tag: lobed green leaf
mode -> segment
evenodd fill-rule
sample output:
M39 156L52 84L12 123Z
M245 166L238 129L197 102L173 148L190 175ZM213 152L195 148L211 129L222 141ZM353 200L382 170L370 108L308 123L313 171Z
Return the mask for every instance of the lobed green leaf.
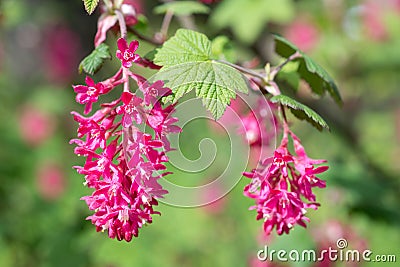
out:
M221 117L231 100L236 97L236 92L248 93L248 87L244 76L237 70L232 67L220 62L211 59L211 51L212 43L205 35L194 31L183 29L179 29L174 36L169 39L162 47L158 49L154 59L154 63L163 67L153 78L159 80L164 80L165 84L172 89L174 95L166 99L175 102L185 94L194 89L197 97L202 98L203 104L211 113L217 119Z
M230 101L236 97L236 92L247 93L247 84L242 74L235 69L225 64L212 60L199 62L191 62L174 66L169 68L163 69L154 76L154 79L159 80L164 80L166 85L173 91L174 95L169 100L175 102L185 94L194 89L197 97L202 98L203 104L212 114L215 119L219 119L223 114Z
M157 54L155 55L154 62L156 64L165 67L173 66L178 64L191 62L198 61L205 61L210 59L211 49L211 43L206 35L193 31L185 29L178 29L176 34L163 44L162 48L157 49Z

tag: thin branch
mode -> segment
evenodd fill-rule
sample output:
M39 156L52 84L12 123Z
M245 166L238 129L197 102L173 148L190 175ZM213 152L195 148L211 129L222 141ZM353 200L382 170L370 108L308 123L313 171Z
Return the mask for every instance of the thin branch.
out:
M127 30L135 35L140 39L153 45L158 46L163 44L163 42L159 40L154 39L147 36L143 35L140 33L135 29L131 27L130 26Z
M263 82L265 79L265 77L258 73L250 69L246 68L243 67L229 62L224 60L214 60L216 61L230 66L242 72L243 73L253 76L262 80Z
M293 60L301 57L301 55L297 50L297 52L288 57L286 60L277 66L273 68L269 76L271 80L273 80L277 73L287 64L291 61L293 61Z

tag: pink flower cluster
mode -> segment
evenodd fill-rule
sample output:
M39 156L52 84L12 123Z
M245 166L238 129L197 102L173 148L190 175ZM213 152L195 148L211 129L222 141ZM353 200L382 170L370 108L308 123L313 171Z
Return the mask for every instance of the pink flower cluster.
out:
M257 209L257 220L264 219L264 230L266 234L270 234L275 226L278 234L288 233L292 227L296 224L306 227L305 222L310 220L305 216L308 208L316 209L320 205L315 202L316 198L311 189L317 187L321 188L325 187L325 182L314 176L327 170L327 166L316 167L317 164L325 163L325 160L314 160L309 158L306 153L297 136L293 134L285 124L284 131L282 140L280 145L275 151L273 157L264 159L260 168L252 170L250 173L244 173L244 176L252 179L250 184L244 188L244 195L256 200L256 205L249 209ZM292 137L295 155L291 154L288 149L288 135Z
M85 175L85 185L94 189L93 195L82 197L94 214L88 217L96 227L97 231L107 231L110 238L121 240L131 241L132 237L138 235L138 230L144 225L152 222L152 214L160 214L154 210L153 206L158 204L156 199L162 197L166 192L157 181L167 173L162 173L165 168L164 163L168 161L165 151L171 150L166 134L181 132L180 128L174 125L177 119L170 116L175 110L173 105L163 105L160 99L172 93L169 88L165 88L162 80L151 84L144 78L130 71L127 67L131 65L139 56L133 54L137 47L137 41L133 41L129 47L124 39L118 39L118 47L129 51L129 56L120 58L122 63L120 70L112 77L96 84L90 77L86 77L86 85L78 85L74 87L77 102L85 105L85 115L92 111L92 104L98 101L99 97L111 91L123 83L124 90L119 98L111 102L101 104L99 109L90 117L84 117L76 112L72 112L75 121L79 123L78 132L78 138L70 141L78 146L73 150L77 155L87 157L84 165L75 167L79 173ZM140 89L135 93L130 92L129 83L133 79ZM139 128L150 128L153 134L143 132ZM126 53L119 49L116 56Z

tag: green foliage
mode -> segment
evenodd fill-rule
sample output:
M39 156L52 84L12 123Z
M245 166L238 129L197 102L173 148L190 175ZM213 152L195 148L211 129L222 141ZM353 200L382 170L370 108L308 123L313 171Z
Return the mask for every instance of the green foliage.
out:
M165 68L179 64L200 61L198 62L210 60L211 48L211 43L206 35L194 31L183 29L179 29L176 34L163 44L162 48L158 49L154 61L155 64L162 66Z
M99 2L99 0L83 0L85 9L88 14L91 15L93 13L97 6Z
M278 95L271 98L271 102L275 103L279 103L290 108L291 112L298 118L302 120L305 120L311 124L316 128L321 131L324 127L325 128L329 130L329 127L322 117L310 108L303 104L298 102L295 100L285 95Z
M212 114L215 119L217 119L221 117L230 101L236 97L235 91L247 93L247 86L240 72L225 64L213 60L194 62L181 64L162 70L154 77L165 81L167 86L173 90L174 94L171 98L167 99L175 102L185 94L195 89L196 96L202 99L204 105Z
M220 118L231 100L236 97L235 91L240 92L247 93L248 90L246 82L241 73L232 67L211 59L211 52L212 43L205 35L190 30L180 29L174 36L164 43L163 47L158 49L154 59L155 64L163 66L159 73L155 75L156 79L164 80L167 86L173 90L174 96L169 99L175 102L185 94L195 89L197 97L202 98L204 106L212 113L215 119Z
M98 71L102 66L103 65L105 60L107 59L111 59L111 56L108 45L101 43L96 49L92 51L93 52L83 59L79 65L79 71L81 74L83 70L84 71L88 74L92 75Z
M235 49L234 49L232 44L228 38L229 37L223 36L217 36L212 40L211 51L212 58L223 60L226 60L230 62L235 62L237 57Z
M211 23L218 29L230 27L237 38L242 41L248 43L254 42L260 34L268 22L272 21L280 23L288 22L294 16L294 12L292 4L290 0L231 0L229 1L223 1L217 6L212 15L211 19Z
M210 8L205 5L195 1L180 1L176 2L169 2L155 7L153 11L157 14L163 14L169 11L178 16L182 16L194 14L205 14L209 13L209 9Z
M299 56L293 60L299 62L299 65L297 71L301 78L305 80L310 86L313 92L319 95L323 95L327 91L339 105L342 101L338 89L335 83L328 73L317 63L308 56L301 51L293 44L284 38L278 35L275 35L275 50L281 57L288 58L294 54L298 52Z

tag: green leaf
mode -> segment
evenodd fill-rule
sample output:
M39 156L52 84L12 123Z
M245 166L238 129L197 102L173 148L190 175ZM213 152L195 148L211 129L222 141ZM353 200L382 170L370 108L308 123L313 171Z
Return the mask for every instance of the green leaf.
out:
M88 14L91 15L93 13L97 6L99 2L99 0L83 0L85 9Z
M294 6L291 0L232 0L228 1L222 1L212 12L210 20L212 27L217 30L228 27L232 30L235 36L240 40L246 43L251 43L255 41L269 22L285 23L290 21L295 14L294 11Z
M109 48L105 43L101 43L96 49L92 51L93 52L83 59L79 65L79 72L82 73L82 69L84 71L88 74L92 75L98 71L104 63L105 59L111 59L111 55L109 49Z
M166 85L173 91L174 95L167 100L175 102L185 94L194 89L197 97L202 98L203 104L212 114L216 120L221 117L230 101L236 97L236 92L247 93L247 84L241 73L235 69L225 64L216 61L208 60L209 61L197 62L191 62L177 65L169 68L163 69L155 75L154 80L164 80Z
M162 48L158 49L154 61L155 64L165 67L167 67L183 63L198 61L204 61L209 60L211 52L211 43L208 39L206 35L193 31L185 29L179 29L176 34L163 44Z
M278 35L275 35L275 50L281 57L288 58L297 52L300 56L293 61L299 62L299 66L297 71L301 78L305 80L310 86L313 92L319 95L323 95L327 91L335 101L339 104L343 103L342 102L341 96L335 83L328 73L318 64L308 56L302 52L299 48L284 38Z
M302 120L306 120L319 130L321 131L324 127L325 128L329 130L329 127L322 117L310 108L303 104L285 95L278 95L271 98L270 101L274 103L279 103L290 108L291 112L298 118Z
M167 41L162 47L158 49L153 63L164 67L152 78L159 80L164 80L166 85L172 89L174 95L166 99L175 102L185 94L195 89L197 97L202 98L203 104L213 115L217 119L221 117L230 101L236 97L236 92L248 93L248 87L244 76L237 70L232 67L220 62L211 59L211 41L203 34L194 31L183 29L179 29L176 34Z
M176 2L169 2L158 6L154 8L153 12L156 14L163 14L169 11L178 16L184 16L194 14L208 14L210 10L207 6L198 2L192 1L180 1Z

